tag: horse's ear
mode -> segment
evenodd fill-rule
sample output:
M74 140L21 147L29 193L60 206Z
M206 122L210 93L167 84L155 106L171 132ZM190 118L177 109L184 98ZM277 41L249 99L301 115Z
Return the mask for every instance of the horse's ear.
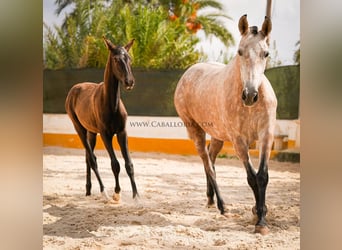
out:
M270 33L272 29L272 23L270 18L266 16L265 15L265 19L263 23L261 31L266 38Z
M136 39L132 39L126 46L125 44L125 48L127 52L129 51L133 44L135 40Z
M248 31L248 27L247 14L244 15L240 17L242 18L239 19L239 23L238 25L241 35L245 35Z
M103 36L104 41L108 50L110 50L114 48L115 48L115 44L114 46L107 38Z

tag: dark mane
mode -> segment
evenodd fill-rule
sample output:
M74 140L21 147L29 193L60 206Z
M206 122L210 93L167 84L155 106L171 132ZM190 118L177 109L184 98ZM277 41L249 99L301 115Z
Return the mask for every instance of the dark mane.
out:
M250 31L253 35L257 35L258 33L258 27L256 26L252 26L250 27Z

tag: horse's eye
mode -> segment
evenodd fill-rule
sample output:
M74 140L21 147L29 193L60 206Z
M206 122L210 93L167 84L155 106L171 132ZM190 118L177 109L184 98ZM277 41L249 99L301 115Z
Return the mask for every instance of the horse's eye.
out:
M239 48L238 53L241 57L242 55L243 54L241 49L240 50Z
M264 55L265 58L269 56L269 52L267 50L266 52L265 50Z

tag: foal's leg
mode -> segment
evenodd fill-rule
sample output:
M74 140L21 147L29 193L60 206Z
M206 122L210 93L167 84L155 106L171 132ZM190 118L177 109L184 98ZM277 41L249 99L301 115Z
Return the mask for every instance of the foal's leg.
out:
M198 125L193 122L189 122L192 126L187 127L188 132L190 137L194 142L198 153L202 160L205 170L208 186L211 186L215 193L216 193L218 210L219 209L222 215L223 214L225 213L224 208L224 203L222 198L221 197L216 180L216 177L212 162L211 162L208 151L205 145L206 143L205 136L205 132ZM208 204L211 202L210 197L208 197Z
M134 177L134 169L133 165L129 152L128 148L127 133L125 129L117 134L117 140L120 146L121 152L123 157L125 161L125 165L126 171L130 179L133 193L133 198L135 198L138 194Z
M120 192L121 190L119 182L120 165L117 159L113 150L112 141L112 135L104 134L106 133L100 133L101 137L109 155L111 160L111 166L115 179L115 186L114 191L113 200L119 202L120 200Z
M86 163L87 167L86 176L86 196L89 196L91 193L91 170L89 169L93 169L99 182L100 187L100 191L103 192L104 188L103 184L100 178L97 168L96 158L93 152L94 147L96 142L96 136L88 134L87 130L83 127L75 116L71 116L76 132L77 132L82 143L85 148L86 154Z
M90 195L91 193L91 167L93 163L91 162L95 162L96 165L96 157L93 153L94 148L96 143L96 134L93 138L87 131L87 140L89 144L90 148L90 149L92 153L88 153L87 149L86 152L86 163L87 167L86 178L86 195ZM93 161L92 159L93 157Z
M92 168L95 174L100 186L100 190L105 199L109 200L109 198L102 181L99 174L98 169L98 167L95 154L94 155L94 150L96 143L96 137L97 135L98 134L87 131L87 139L91 150L88 154L87 152L87 161L89 161L89 165L87 162L87 183L90 182L90 170L89 166ZM88 173L89 171L89 175Z
M218 140L212 137L211 140L210 144L208 146L209 155L212 165L213 170L214 170L215 177L216 179L215 167L215 163L218 152L219 153L223 146L223 141ZM208 178L207 179L207 187L208 207L213 205L214 203L214 192L213 187L210 182Z

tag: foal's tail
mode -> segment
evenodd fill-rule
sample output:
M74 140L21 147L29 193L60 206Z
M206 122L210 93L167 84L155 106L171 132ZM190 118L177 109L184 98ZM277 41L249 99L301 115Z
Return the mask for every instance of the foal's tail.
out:
M75 84L69 91L66 98L65 103L65 109L68 114L72 113L76 104L76 100L80 91L79 88L75 87L77 86Z
M77 86L78 85L75 85L70 89L65 101L65 108L66 112L71 120L73 124L76 131L79 135L81 137L80 133L81 134L85 135L86 131L79 120L77 115L75 111L76 102L79 94L80 90Z

